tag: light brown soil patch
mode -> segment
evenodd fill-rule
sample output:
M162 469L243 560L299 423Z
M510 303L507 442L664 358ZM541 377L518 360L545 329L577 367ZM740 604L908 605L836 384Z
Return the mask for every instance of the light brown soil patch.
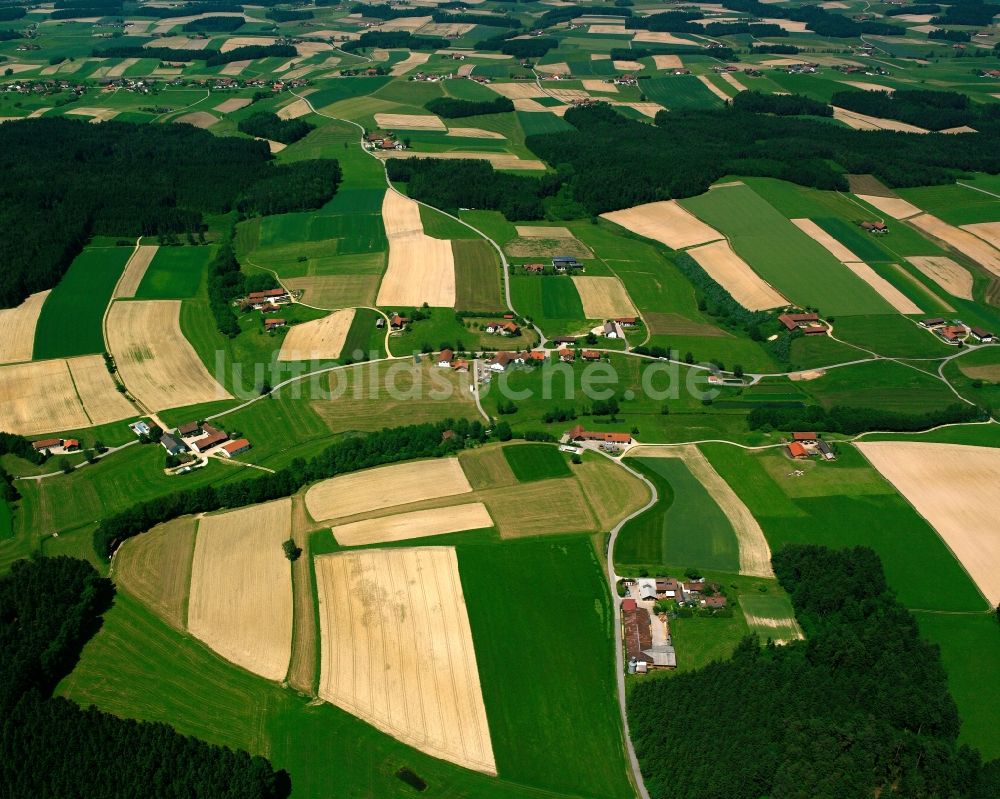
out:
M285 336L278 357L278 361L302 361L336 359L340 357L342 349L356 312L352 308L336 311L321 319L293 325Z
M872 175L852 175L850 174L846 176L848 180L850 192L858 196L865 195L870 195L882 197L899 197L893 191Z
M74 115L87 116L91 117L90 123L100 123L111 119L118 115L119 111L115 109L95 107L79 107L66 111L66 115Z
M690 46L694 43L690 40L681 38L670 33L664 32L658 32L643 30L637 31L633 39L634 42L647 42L671 44L676 44Z
M219 120L208 112L199 111L189 113L172 119L171 123L183 123L190 124L196 127L204 129L209 128Z
M114 301L106 319L107 341L109 350L115 358L121 378L131 393L152 412L171 408L233 398L210 374L180 330L179 318L181 301Z
M950 258L933 256L911 256L906 259L923 274L936 283L946 292L956 297L972 300L973 276L968 270L958 264Z
M126 58L116 65L111 67L108 71L106 77L121 77L124 73L126 71L137 63L141 59L135 58Z
M376 113L374 117L378 125L383 128L393 129L420 130L434 130L445 131L446 127L440 118L435 115L416 115L410 114Z
M794 224L807 235L822 246L838 260L842 262L857 262L862 260L835 238L821 228L812 220L805 218L789 219Z
M175 36L170 36L158 37L147 42L142 46L147 47L192 50L201 50L206 48L210 40L206 38L190 37L180 35Z
M568 228L560 226L546 226L518 225L515 226L518 236L529 238L556 239L564 238L569 239L574 238L573 234Z
M724 72L718 74L724 82L726 82L738 91L746 91L749 89L736 77L731 73Z
M635 72L645 69L644 65L637 61L631 60L613 60L613 65L616 70L626 72Z
M419 35L424 36L436 36L448 39L453 39L462 37L475 27L475 24L465 23L429 23L419 30Z
M402 463L346 474L323 481L311 487L305 495L306 508L315 520L337 519L423 500L467 493L472 490L457 458L443 458Z
M517 481L504 455L502 447L494 446L461 451L458 456L462 467L474 490L515 485Z
M631 300L624 286L617 277L595 276L573 276L572 280L580 296L586 318L600 320L625 316L638 316L638 312Z
M739 541L740 559L740 574L761 577L773 577L770 548L760 526L747 507L728 484L718 473L697 447L693 445L673 446L641 445L630 450L629 457L675 457L683 460L695 478L699 480L730 521Z
M177 630L184 630L195 540L196 521L195 517L183 517L155 527L149 531L124 542L115 555L112 570L112 577L117 585L141 601Z
M322 633L320 696L403 742L433 756L492 775L496 769L471 632L454 547L425 547L353 551L320 556L315 559Z
M390 189L383 198L382 214L389 244L388 266L378 291L377 302L378 306L401 306L418 307L425 302L434 307L454 307L456 294L455 273L453 252L450 240L433 238L424 234L417 203Z
M503 248L509 257L551 257L563 255L583 259L590 259L594 257L593 253L589 248L576 238L557 238L549 239L530 237L517 237L506 243Z
M782 307L789 304L788 300L753 271L751 267L734 252L728 241L723 240L703 245L687 251L708 274L714 280L726 289L735 300L749 310L761 310Z
M623 24L616 25L610 24L593 24L588 27L588 33L595 35L629 35L631 31L626 30Z
M953 226L930 214L921 214L909 220L914 226L931 236L944 242L951 247L965 255L996 276L1000 276L1000 251L976 236L964 230Z
M980 379L992 383L1000 383L1000 363L996 364L977 365L973 366L963 364L959 359L959 368L963 374L972 379Z
M679 69L683 68L683 63L679 55L654 55L653 58L656 69Z
M92 355L68 359L66 363L85 411L90 420L91 425L100 425L127 418L135 414L136 410L123 394L117 390L116 384L108 371L102 356Z
M582 89L561 89L549 88L548 95L564 103L570 104L575 101L590 99L590 94Z
M287 147L287 145L283 143L272 140L258 138L257 140L265 141L269 148L270 153L273 154L279 153Z
M834 106L833 111L833 118L853 128L859 130L885 130L925 134L930 132L929 130L895 120L866 115Z
M134 296L144 276L158 249L158 245L139 245L135 250L127 263L124 271L116 286L113 296L115 298L130 298Z
M190 632L227 660L269 680L284 680L290 661L293 620L291 565L281 549L291 532L291 499L281 500L205 517L199 521L193 562L187 624Z
M866 91L873 91L885 92L891 94L896 90L892 87L880 84L858 81L840 81L840 83L858 89Z
M393 150L378 153L379 158L412 158L456 160L483 160L489 162L495 169L504 170L527 170L540 171L546 169L543 161L532 159L523 159L518 156L506 153L450 151L446 152L422 152L410 150L399 151Z
M675 250L689 247L724 238L722 234L700 220L673 200L643 204L627 209L601 214L602 217L636 234L662 243Z
M568 64L564 62L558 62L556 63L536 65L536 71L550 74L571 75L571 70Z
M472 497L484 501L502 538L514 538L577 532L595 532L599 529L597 521L584 493L576 481L565 479L554 479L478 492Z
M468 138L491 139L497 139L502 140L506 138L503 134L493 131L476 128L449 128L447 135L451 136Z
M11 363L31 360L33 355L34 340L37 321L43 305L51 290L46 290L31 295L15 308L0 309L0 363Z
M252 63L252 60L240 60L230 62L224 65L218 74L225 76L237 76ZM216 110L222 110L217 108Z
M251 100L248 98L231 98L216 106L215 106L214 110L221 113L227 113L235 111L245 107L251 104ZM241 63L239 62L230 62L233 63Z
M445 508L421 510L350 523L333 527L332 532L337 542L343 546L356 546L411 539L493 527L493 522L485 506L481 503L469 503Z
M983 223L962 225L961 229L969 232L986 242L993 247L1000 250L1000 222L987 222Z
M599 460L588 458L581 464L576 464L571 467L596 517L601 531L608 532L620 521L641 508L647 503L651 495L646 485L627 471L603 459Z
M623 106L629 107L650 118L655 118L656 114L666 109L658 103L642 102L628 102L610 101L612 105Z
M390 76L402 76L419 66L425 64L430 58L430 53L412 53L405 59L395 64L390 71Z
M595 79L593 80L583 80L582 84L585 90L589 92L608 93L619 93L619 89L615 84Z
M419 17L399 18L387 21L380 26L380 30L387 31L414 31L426 25L432 21L432 17L427 16L425 17Z
M307 100L303 99L296 99L296 100L284 106L277 111L277 116L282 120L296 119L311 113L311 109Z
M870 266L862 262L843 262L846 267L865 282L898 312L902 314L920 314L923 310L886 279L877 274Z
M710 91L725 103L730 102L730 96L723 90L711 81L709 77L704 75L698 75L698 80Z
M992 605L1000 604L1000 531L995 518L1000 502L1000 449L960 445L901 441L859 442L857 446L874 467L893 485L936 530Z
M302 302L315 307L330 309L367 306L373 306L379 282L379 275L333 275L297 278L282 278L282 283L290 290L303 290Z
M246 46L253 46L257 45L266 46L272 45L276 43L275 37L263 36L247 36L243 37L230 37L220 46L220 52L225 53L238 48Z
M794 382L801 381L808 381L820 378L826 374L825 370L819 369L821 370L810 370L789 374L789 379Z
M512 100L537 98L546 96L544 92L540 90L534 82L514 83L498 83L494 82L489 85L490 89Z
M899 220L903 220L922 213L921 209L901 198L859 194L858 198L890 217Z

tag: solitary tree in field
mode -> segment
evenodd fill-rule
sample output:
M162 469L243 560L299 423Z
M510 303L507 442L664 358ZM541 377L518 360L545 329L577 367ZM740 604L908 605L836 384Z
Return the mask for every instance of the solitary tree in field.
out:
M287 559L292 562L296 561L300 556L302 552L301 548L297 546L293 539L291 538L283 542L282 548Z

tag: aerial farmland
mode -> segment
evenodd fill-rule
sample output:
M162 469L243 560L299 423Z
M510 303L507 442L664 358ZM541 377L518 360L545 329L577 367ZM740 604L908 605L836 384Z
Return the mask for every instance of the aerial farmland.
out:
M437 797L616 799L911 796L983 799L1000 792L1000 192L1000 7L989 0L673 3L639 0L501 3L497 0L232 3L221 0L9 0L0 14L0 618L3 739L0 791L18 796Z

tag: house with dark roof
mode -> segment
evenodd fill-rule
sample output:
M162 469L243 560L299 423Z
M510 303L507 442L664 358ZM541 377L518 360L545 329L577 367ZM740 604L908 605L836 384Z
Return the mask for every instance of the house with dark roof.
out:
M787 330L792 331L798 330L807 335L824 334L827 332L827 327L819 318L818 314L814 313L791 313L779 315L778 319Z
M993 333L982 328L978 327L972 327L970 331L972 337L977 341L981 343L992 343L995 337Z
M184 442L170 434L163 434L160 439L160 443L169 455L176 456L187 451L187 447Z

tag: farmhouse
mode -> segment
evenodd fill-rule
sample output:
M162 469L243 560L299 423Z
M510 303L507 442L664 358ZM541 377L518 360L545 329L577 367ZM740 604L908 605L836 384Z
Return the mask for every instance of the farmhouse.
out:
M815 432L794 432L792 435L794 441L804 444L815 444L819 438Z
M706 607L718 609L725 608L727 604L727 598L720 595L716 595L707 597L701 600L701 604Z
M558 352L560 362L571 363L575 361L575 353L573 350L566 348L561 348Z
M928 329L932 329L936 327L943 326L945 323L945 319L938 317L919 320L919 324Z
M487 361L487 365L490 370L496 372L502 372L506 370L511 363L515 361L515 354L508 352L497 352L492 359Z
M43 452L48 454L51 449L57 448L62 446L64 440L57 438L51 438L32 442L33 449L37 452Z
M485 328L485 332L492 334L504 336L516 336L520 334L520 328L515 322L509 321L490 322Z
M981 343L990 343L994 341L994 334L980 327L972 327L970 331L973 338Z
M198 421L193 421L179 426L177 429L178 434L183 438L193 437L198 436L203 434L202 425Z
M585 431L581 424L569 429L566 434L569 441L595 441L614 444L624 445L631 444L633 440L630 434L617 432L593 431Z
M573 270L581 270L584 268L582 264L578 262L576 258L571 256L556 256L552 258L552 265L558 272L566 272L568 269Z
M624 334L618 323L612 320L609 320L604 323L603 329L603 333L606 338L615 339L624 338Z
M287 325L287 321L283 318L273 318L271 319L265 319L264 324L265 330L272 330L284 327Z
M452 350L448 349L445 349L440 352L438 357L437 366L441 368L449 368L452 364L454 360L454 354Z
M251 448L250 442L246 438L241 438L224 444L220 447L219 454L227 458L232 458L247 451Z
M967 332L965 326L955 325L950 325L936 329L937 334L948 343L957 344L965 338Z
M227 441L229 438L228 434L215 428L205 423L203 427L204 436L191 442L190 446L200 453L203 453L212 448Z
M828 331L825 324L819 320L818 314L814 313L794 313L792 314L783 314L779 316L779 321L790 331L801 330L805 335L824 334Z
M553 340L554 343L560 345L573 345L576 343L576 339L571 336L561 336L554 339Z
M390 317L390 328L393 330L402 330L410 322L409 318L401 316L399 314L395 314Z
M277 302L290 299L288 293L284 288L276 288L257 292L252 292L248 295L247 299L253 302L265 302L263 301Z
M169 434L163 434L160 439L160 443L169 455L176 456L187 451L187 447L184 442Z
M452 370L459 373L467 373L469 369L469 362L466 360L454 360L451 365Z
M581 353L582 358L587 361L599 361L601 357L601 352L594 350L590 350L584 349Z
M536 263L532 263L530 264L525 264L523 267L526 272L532 274L542 274L545 268L544 264Z
M617 324L624 328L636 327L638 323L637 317L622 317L614 320Z
M880 221L875 222L863 221L860 226L869 233L878 235L887 233L889 229L885 223Z
M804 445L796 441L794 441L787 445L786 449L789 456L795 459L798 459L808 457L809 453L804 446Z
M661 615L659 622L663 625L662 642L654 643L651 618L648 610L638 605L635 599L627 598L622 601L621 606L623 634L625 642L625 654L628 659L630 672L645 672L651 668L676 668L676 657L674 649L670 643L666 617Z

